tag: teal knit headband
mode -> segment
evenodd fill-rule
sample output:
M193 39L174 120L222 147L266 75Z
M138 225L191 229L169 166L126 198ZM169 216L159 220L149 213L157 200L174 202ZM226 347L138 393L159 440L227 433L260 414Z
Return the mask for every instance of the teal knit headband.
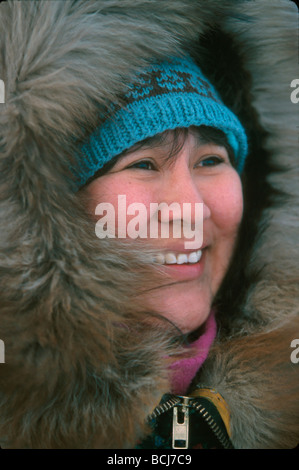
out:
M77 158L78 165L72 169L76 179L76 184L78 189L83 185L101 168L115 156L130 148L135 144L147 138L168 130L204 125L220 129L226 134L229 143L234 151L238 173L242 172L247 152L247 140L245 132L237 117L223 104L214 88L203 75L200 69L188 56L187 58L174 58L151 66L138 74L135 81L124 96L125 107L112 111L109 118L97 128L79 150Z

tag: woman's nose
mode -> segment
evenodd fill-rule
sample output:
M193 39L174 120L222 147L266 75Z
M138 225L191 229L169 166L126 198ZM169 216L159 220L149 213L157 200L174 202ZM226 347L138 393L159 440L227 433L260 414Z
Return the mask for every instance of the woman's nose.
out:
M202 217L203 221L209 218L211 214L209 207L208 207L203 188L198 177L196 178L187 164L180 165L176 165L168 172L163 182L163 188L159 194L159 201L165 203L165 211L161 210L160 217L161 223L166 222L165 218L169 217L169 222L184 222L184 218L188 218L193 228L196 225L198 217Z

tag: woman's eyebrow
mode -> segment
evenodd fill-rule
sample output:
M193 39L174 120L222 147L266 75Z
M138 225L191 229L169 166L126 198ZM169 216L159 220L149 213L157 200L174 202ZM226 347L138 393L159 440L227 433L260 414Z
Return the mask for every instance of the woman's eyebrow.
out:
M236 168L236 160L234 152L232 148L229 144L229 143L220 138L219 140L218 140L216 135L216 138L210 137L212 138L208 138L199 134L195 133L194 134L195 140L195 144L196 148L198 148L203 145L212 145L225 149L227 153L229 159L233 167Z
M211 138L203 136L199 133L194 133L195 143L195 144L197 148L204 145L212 145L224 148L227 150L228 150L228 146L225 142L220 139L218 140L216 136L216 138L210 137Z
M208 139L200 135L201 134L194 134L195 140L195 145L197 148L203 146L203 145L207 145L212 144L210 145L222 146L223 148L223 144L221 144L212 139Z
M153 151L157 157L162 158L167 158L172 149L172 143L165 142L161 142L160 139L154 139L149 142L145 142L144 144L134 146L129 149L119 156L119 158L122 158L127 157L134 153L138 152L142 152Z

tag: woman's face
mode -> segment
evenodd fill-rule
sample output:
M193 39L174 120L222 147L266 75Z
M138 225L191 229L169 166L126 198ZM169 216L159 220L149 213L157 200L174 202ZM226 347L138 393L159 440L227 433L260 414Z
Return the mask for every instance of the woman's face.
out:
M171 277L148 293L143 293L143 305L172 321L185 333L192 332L205 322L209 314L213 300L227 271L232 256L243 211L242 187L239 175L232 165L225 147L210 143L203 143L195 133L189 132L187 138L177 154L167 160L173 142L170 133L162 146L150 148L143 147L128 152L117 160L116 164L109 172L94 180L84 189L88 202L88 210L94 217L96 205L105 202L113 203L118 221L118 195L125 195L127 208L131 203L142 203L148 210L146 224L150 224L150 204L163 202L169 205L176 201L183 209L183 203L191 203L191 207L195 207L195 203L203 203L203 242L201 247L186 249L184 236L183 229L181 238L174 238L171 226L177 223L183 225L184 210L180 215L169 212L169 238L147 238L146 243L150 243L157 253L165 255L161 269ZM195 212L192 208L191 217L192 226L196 227ZM163 224L163 218L158 217L158 224ZM180 255L189 255L195 252L190 259ZM127 222L131 219L128 215Z

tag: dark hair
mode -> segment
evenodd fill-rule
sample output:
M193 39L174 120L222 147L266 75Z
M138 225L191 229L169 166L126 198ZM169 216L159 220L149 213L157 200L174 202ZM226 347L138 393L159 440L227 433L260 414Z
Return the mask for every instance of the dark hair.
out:
M203 144L212 143L223 147L227 150L230 161L233 167L236 168L236 163L233 149L228 142L228 140L224 132L219 129L203 125L201 126L191 126L187 128L177 128L173 130L167 130L152 137L149 137L143 140L121 153L115 156L94 174L85 184L81 189L85 187L93 181L109 172L116 163L118 159L126 155L127 153L138 150L141 148L153 148L161 146L165 144L169 135L172 135L172 147L167 158L169 160L180 152L190 131L194 133L200 140Z

